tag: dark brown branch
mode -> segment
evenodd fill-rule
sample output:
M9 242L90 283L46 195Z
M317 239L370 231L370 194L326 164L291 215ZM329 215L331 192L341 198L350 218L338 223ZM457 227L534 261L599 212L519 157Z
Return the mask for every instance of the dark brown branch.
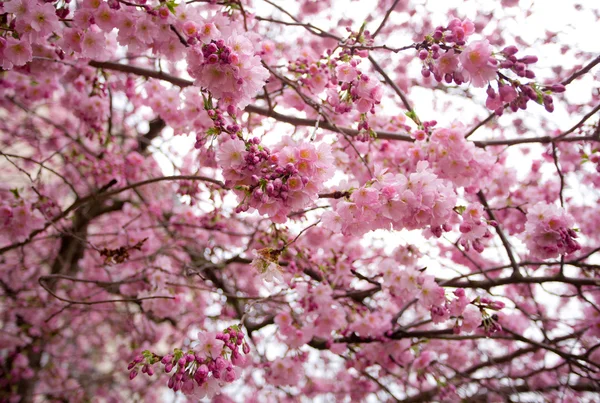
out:
M513 276L518 277L522 276L521 275L519 270L519 266L513 253L512 248L501 227L500 223L496 219L494 214L492 210L491 210L483 193L484 192L480 190L477 194L479 200L488 214L489 218L497 223L495 228L507 253L510 262L513 269Z
M600 63L600 56L597 56L596 58L591 61L588 65L572 74L571 76L561 82L561 84L566 86L576 79L590 71L593 67Z
M388 9L383 19L380 24L376 30L372 35L374 39L381 31L384 27L388 19L398 4L400 0L395 0L391 6Z
M175 299L171 296L153 296L138 298L110 299L112 300L85 301L77 301L62 297L57 294L44 282L49 279L53 279L54 277L42 276L38 279L38 283L49 293L54 297L64 302L74 305L93 305L109 303L127 302L131 302L138 303L144 300L153 299Z
M600 286L600 279L588 278L581 278L569 277L557 275L558 276L541 276L505 277L488 280L471 280L467 279L463 280L453 280L437 279L436 281L443 283L444 287L467 288L478 288L488 290L494 287L502 286L512 284L540 284L550 282L554 282L568 284L576 286Z

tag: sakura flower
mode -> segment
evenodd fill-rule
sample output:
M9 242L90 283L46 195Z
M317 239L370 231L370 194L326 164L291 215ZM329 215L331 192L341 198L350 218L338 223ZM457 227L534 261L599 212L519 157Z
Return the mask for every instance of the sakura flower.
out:
M486 83L495 78L497 69L497 65L491 62L492 52L489 42L486 40L482 40L473 42L463 50L460 56L461 63L464 69L468 74L472 83L476 87L483 87Z
M323 227L335 233L339 233L342 229L343 224L344 220L342 218L338 213L331 211L327 211L323 213L321 220L323 224Z
M350 82L357 78L357 73L356 68L348 63L340 63L336 68L336 76L338 81L345 82Z
M103 2L99 8L95 11L94 16L95 23L101 28L109 33L118 23L118 14L113 10L109 7L108 3Z
M33 9L38 6L37 1L33 0L11 0L3 4L3 11L5 12L14 14L17 18L23 17L30 14Z
M100 59L104 58L106 45L106 41L104 33L94 31L90 29L85 33L81 46L82 46L82 56L93 59Z
M266 378L266 381L271 384L277 386L296 385L299 381L304 372L301 364L293 357L287 357L283 358L279 358L270 363Z
M476 330L481 323L482 319L482 315L479 309L472 305L468 305L462 314L462 321L461 330L466 333L470 333Z
M449 51L445 53L438 59L436 67L438 73L442 76L446 74L451 74L455 72L459 65L459 59L452 48Z
M197 336L198 336L197 344L194 350L203 357L207 357L216 358L220 356L223 350L225 344L223 341L216 338L216 333L212 332L199 332Z
M413 369L418 371L423 370L428 367L429 364L435 359L435 355L432 351L426 350L422 352L421 352L420 356L414 361L412 367Z
M3 55L6 60L3 60L3 65L10 63L16 66L21 66L31 61L33 56L31 47L28 41L22 40L18 40L11 37L7 37L6 42L2 50Z
M217 159L220 165L224 167L229 167L234 168L238 167L242 165L244 161L243 155L246 151L246 144L241 140L237 138L224 142L219 148L217 155Z
M45 4L36 6L31 12L30 17L30 25L33 30L37 32L42 36L44 36L60 29L60 26L58 18L56 15L56 10L52 4Z
M575 239L577 235L573 229L574 220L565 210L553 204L549 204L541 202L530 208L527 213L527 222L525 226L524 240L527 247L532 255L542 259L549 259L561 255L570 254L582 248Z

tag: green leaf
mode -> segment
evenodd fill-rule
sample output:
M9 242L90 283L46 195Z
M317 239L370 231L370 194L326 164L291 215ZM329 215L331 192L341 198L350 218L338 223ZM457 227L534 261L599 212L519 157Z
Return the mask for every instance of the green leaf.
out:
M456 206L455 208L454 206L454 211L457 212L457 213L462 215L466 209L466 206Z
M175 7L179 6L176 4L174 0L170 0L172 1L168 1L166 4L167 7L172 14L175 14Z
M17 188L10 189L11 193L15 196L15 198L19 199L20 197L20 196L19 192Z
M207 135L211 136L215 136L219 134L220 134L220 130L214 127L212 127L207 130Z

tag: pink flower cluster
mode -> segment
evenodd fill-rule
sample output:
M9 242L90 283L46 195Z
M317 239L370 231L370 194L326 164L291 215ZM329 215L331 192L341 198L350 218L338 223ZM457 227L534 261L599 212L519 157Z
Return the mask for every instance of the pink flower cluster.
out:
M254 138L247 143L236 137L225 141L218 149L217 158L219 165L222 169L227 185L233 188L241 199L237 212L246 211L251 208L258 210L260 214L266 214L275 222L283 223L287 221L287 215L292 211L302 209L317 199L324 182L331 177L333 163L329 144L323 143L316 146L312 143L297 143L288 138L274 147L273 151L260 145L260 139Z
M14 31L13 35L0 36L0 64L5 71L32 62L37 47L47 41L52 51L49 58L87 59L104 60L110 56L109 49L114 40L110 31L117 30L116 41L131 53L142 52L150 47L154 53L174 62L183 59L187 51L188 71L198 85L207 89L226 104L244 108L264 85L269 75L254 48L264 53L260 45L255 46L249 33L237 33L243 28L220 13L208 18L201 16L201 8L182 3L170 9L164 4L154 7L141 2L101 1L80 1L75 8L40 0L11 0L3 4L3 12ZM59 18L68 19L69 23L62 26Z
M60 24L55 7L51 4L40 2L33 0L11 0L3 4L3 12L15 15L14 28L20 35L18 40L10 35L0 39L0 54L2 62L2 69L9 70L16 66L22 66L33 59L32 48L31 43L52 33L60 29Z
M308 354L304 353L298 355L285 357L276 359L272 362L268 363L265 373L265 380L269 383L275 386L284 386L297 385L304 373L302 364L308 359Z
M487 298L478 298L472 302L467 298L464 289L457 289L453 292L454 297L447 297L443 288L436 283L435 277L410 266L400 270L396 261L392 259L384 259L380 265L383 276L383 286L396 301L406 304L414 298L418 298L420 304L430 310L432 321L437 324L453 319L454 323L453 329L455 333L469 333L474 331L482 324L482 320L488 318L486 323L483 323L484 330L490 334L500 330L497 320L488 315L484 309L499 310L505 306L501 301L493 301ZM366 332L357 328L358 335L373 336L377 334ZM371 329L377 329L376 323L370 324ZM375 322L380 323L389 321L380 320ZM367 318L375 316L367 315Z
M0 388L6 391L10 389L16 382L27 380L34 379L35 373L26 354L15 352L3 357L3 366L0 367ZM10 401L7 398L6 401Z
M392 259L385 259L380 265L384 280L383 284L393 297L405 303L414 298L419 298L420 303L426 308L439 307L443 305L446 301L444 289L435 282L435 277L424 273L411 266L405 268L400 270L396 261Z
M199 398L207 397L211 398L218 393L223 385L234 381L240 376L234 367L239 367L245 365L245 357L237 349L241 347L244 354L249 354L250 348L244 340L244 335L237 326L232 326L221 332L202 332L198 333L197 347L185 353L178 348L171 354L160 357L147 350L135 357L128 367L130 371L130 379L134 379L137 375L140 368L142 373L152 376L155 372L153 365L159 362L163 365L165 372L169 373L175 369L173 375L169 378L168 387L174 391L181 390L184 394Z
M420 48L419 57L424 63L422 74L426 78L432 74L438 82L445 81L449 83L455 82L459 84L469 81L476 87L482 87L489 81L495 78L498 67L498 61L493 57L491 47L487 40L475 41L464 47L466 40L474 31L474 24L468 19L462 20L454 18L447 27L437 27L433 34L429 36ZM442 45L446 51L442 54Z
M391 317L389 314L382 312L371 312L367 311L360 316L355 317L349 326L349 330L362 337L381 337L389 328Z
M432 35L428 35L423 42L417 45L419 59L423 62L422 75L429 78L432 74L437 82L444 81L449 84L454 82L458 85L469 81L476 87L483 87L488 83L486 106L498 115L502 114L505 106L509 105L512 110L526 109L528 100L533 100L543 105L548 112L552 112L554 108L552 97L548 92L560 93L565 91L564 85L560 84L539 87L534 83L522 83L507 76L508 71L520 77L531 79L535 78L535 73L528 67L537 62L538 57L530 55L518 58L516 54L519 50L513 45L505 47L501 52L494 53L488 40L474 41L467 45L466 40L474 31L474 24L468 20L453 19L447 27L437 27ZM497 91L492 88L490 81L498 81ZM500 73L499 69L504 69L504 73Z
M317 337L324 340L331 340L332 332L342 332L347 325L346 312L340 304L336 303L332 295L332 289L329 285L321 284L315 287L307 286L297 286L298 291L306 296L300 300L301 310L293 314L286 310L281 311L275 318L275 322L279 328L279 333L290 348L298 348L307 343L314 337Z
M243 108L249 103L251 99L266 83L269 73L261 64L260 57L255 55L254 47L250 39L243 35L235 33L226 40L220 39L192 47L188 52L187 60L189 73L195 80L195 84L207 89L225 105L233 105L239 108Z
M557 93L561 93L565 91L565 87L561 84L557 84L546 86L540 88L534 82L526 83L522 83L517 80L512 80L504 76L497 79L497 91L493 89L491 85L488 84L486 106L490 109L496 111L496 115L501 115L505 105L509 105L512 111L516 112L519 109L527 109L527 103L531 100L544 105L545 109L549 112L553 112L554 108L552 96L547 92ZM537 62L538 58L536 56L530 55L517 58L516 54L518 50L516 46L508 46L498 54L505 58L500 63L500 67L511 71L518 76L531 79L535 77L534 71L529 70L529 66Z
M374 106L380 103L383 93L383 89L379 81L371 77L357 69L358 62L355 58L350 61L338 64L335 70L337 79L341 84L339 93L337 89L330 89L328 92L327 102L339 113L345 113L351 110L353 104L359 113L363 114L369 112L374 113Z
M573 217L563 209L553 204L548 204L544 202L540 202L528 209L527 216L527 221L525 225L524 241L531 254L536 257L543 259L549 259L561 255L570 254L582 248L575 239L577 235L573 229L574 221Z
M492 55L492 50L488 40L482 40L473 42L463 50L460 56L460 62L470 81L475 87L482 87L488 82L495 78L498 66L498 62Z
M383 228L399 230L404 229L422 229L429 226L436 236L441 236L442 228L449 230L448 222L456 202L456 196L453 186L433 173L427 161L420 161L415 172L408 175L399 174L383 173L373 180L353 191L348 199L337 202L333 211L324 212L323 219L324 226L334 232L341 232L346 235L361 235L371 230Z
M290 62L288 69L289 71L299 75L298 80L302 87L306 88L316 95L320 94L327 86L330 82L330 72L327 64L319 61L315 62L306 57L302 57ZM290 93L294 93L296 91L290 91Z
M481 205L472 203L473 204L468 205L462 215L463 220L459 227L461 234L460 243L467 252L472 245L472 248L481 254L484 248L483 240L493 237L488 227L487 222L483 217L483 209Z
M486 310L498 311L505 307L503 301L495 301L485 297L481 298L477 298L472 302L467 298L464 289L456 289L453 294L455 298L447 300L443 306L432 306L431 312L433 323L441 323L452 318L455 322L453 328L454 334L465 333L471 333L481 328L486 335L489 336L502 330L502 326L498 323L499 319L497 314L490 315Z
M32 231L41 227L45 221L39 210L32 205L19 199L16 203L10 203L4 200L0 205L0 245L5 241L10 243L15 242L21 242L26 240Z
M474 143L464 138L464 128L460 123L448 128L436 128L429 137L424 130L418 130L413 136L417 140L409 149L408 153L415 164L422 159L430 162L434 171L440 178L449 179L456 185L465 187L481 183L484 178L488 177L494 165L494 157L482 149L477 147Z

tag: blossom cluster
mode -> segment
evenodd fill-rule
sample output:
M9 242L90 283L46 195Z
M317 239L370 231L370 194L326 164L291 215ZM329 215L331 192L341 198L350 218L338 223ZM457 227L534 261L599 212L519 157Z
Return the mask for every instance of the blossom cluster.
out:
M19 242L26 240L32 231L41 227L45 221L43 216L39 209L35 208L35 206L19 198L13 202L5 200L0 203L0 237L0 241Z
M548 259L575 252L582 248L575 239L577 235L573 229L574 221L573 217L563 209L553 204L549 204L544 202L540 202L529 208L527 214L527 221L525 225L525 231L523 235L525 243L531 254L536 257L543 259Z
M298 286L299 292L305 296L299 301L301 309L297 312L285 310L278 313L275 318L275 322L279 329L279 334L285 343L291 348L298 348L307 343L314 337L329 341L332 337L332 333L337 332L342 333L347 330L347 325L346 312L340 304L335 302L331 287L321 283L320 285L313 287Z
M419 161L416 171L407 176L400 174L383 173L376 178L357 189L353 190L349 198L337 202L333 211L325 212L323 216L323 222L326 227L334 232L341 232L348 235L361 235L372 230L383 228L404 229L421 229L429 227L435 236L441 236L443 230L450 230L448 222L456 202L456 196L453 186L448 182L439 178L431 169L427 161Z
M275 222L284 223L291 211L302 209L318 198L318 193L323 187L324 182L332 175L332 158L329 144L323 143L316 146L312 143L297 143L288 138L274 147L273 152L267 147L260 145L260 139L254 138L247 142L236 137L223 142L217 153L217 159L226 180L226 185L232 187L242 200L236 211L246 211L251 208L258 210L260 214L266 214Z
M383 284L393 297L403 302L407 302L414 298L419 298L420 304L429 309L433 306L440 306L444 304L446 300L444 289L437 284L434 277L419 270L412 266L408 266L402 269L398 267L398 263L394 260L389 258L383 260L380 265L380 269L384 280Z
M472 142L465 139L463 126L459 123L449 128L437 128L428 136L426 130L418 130L412 134L416 141L407 151L415 166L418 161L425 160L429 161L434 172L441 178L448 179L456 185L465 187L480 183L488 176L494 165L493 157L486 151L478 147Z
M466 82L470 82L476 87L482 87L489 81L495 78L498 67L498 63L487 40L474 41L465 47L466 41L470 35L474 33L474 23L467 19L461 20L456 18L451 21L447 27L437 27L432 35L427 36L425 42L420 46L419 57L424 63L422 74L426 78L432 74L438 82L444 81L448 83L455 82L459 85Z
M443 288L437 284L435 277L411 266L399 269L398 264L395 260L388 258L381 261L380 268L383 278L383 286L395 300L405 304L416 297L422 306L430 311L433 323L441 323L454 319L453 332L458 333L471 333L481 326L487 335L501 330L497 318L489 315L486 310L501 310L504 306L503 302L479 297L472 301L467 298L465 290L460 288L455 290L452 297L447 296ZM362 330L358 328L364 321L360 321L354 325L359 335L373 335L377 334L378 323L383 324L389 322L385 320L376 320L376 315L370 314L366 317L371 319L364 324L368 325Z
M184 394L199 398L207 397L211 398L220 391L221 387L239 378L239 371L234 367L242 367L245 363L245 358L239 350L246 354L250 353L250 348L244 339L244 334L240 331L238 326L232 326L221 332L202 332L198 333L197 347L184 353L181 349L175 349L174 353L161 357L147 350L138 355L129 363L128 368L132 380L137 376L139 371L151 376L155 373L154 365L160 362L164 367L165 373L173 373L168 382L168 387L174 391L181 390Z
M502 114L505 106L509 106L514 111L521 109L526 109L528 100L532 100L543 105L548 112L552 112L554 108L551 93L557 93L564 92L564 86L560 84L545 86L538 86L535 82L523 83L516 79L512 79L508 76L512 74L522 78L535 79L535 73L530 69L531 65L537 62L538 58L533 55L517 57L518 49L515 45L507 46L499 52L494 52L488 40L484 39L467 43L467 39L474 31L474 23L467 19L463 20L454 18L447 27L438 26L431 35L426 36L425 40L416 46L419 58L423 63L422 74L425 78L433 75L434 79L439 82L444 81L449 84L454 82L458 85L469 81L474 87L483 87L488 84L486 106L498 115ZM497 91L491 85L492 81L497 81Z
M223 14L218 13L208 17L202 15L200 8L182 3L178 4L162 2L154 7L148 4L119 1L80 1L75 9L66 4L61 7L61 2L50 2L39 0L11 0L3 4L3 12L8 17L11 35L0 35L0 46L1 66L5 70L22 67L33 61L35 56L58 60L92 59L102 61L110 57L110 45L114 40L111 31L117 30L116 41L131 52L141 52L150 47L154 53L175 62L187 56L188 70L197 85L205 88L228 104L243 108L265 83L270 73L261 65L260 54L265 52L260 45L255 46L249 34ZM60 20L69 20L68 24L61 24Z
M226 39L218 39L191 47L187 54L188 72L195 80L195 84L207 89L225 105L233 105L240 108L244 108L255 94L263 87L270 73L261 65L260 57L256 56L253 44L245 35L235 33Z
M373 41L368 32L362 30L358 32L350 32L350 36L343 41L345 46L337 54L328 49L325 55L314 58L302 56L290 62L287 70L293 73L298 84L294 90L284 92L283 100L289 106L303 111L314 99L314 95L318 95L325 91L327 104L338 114L343 115L354 111L357 115L359 135L355 139L364 142L375 135L368 122L367 113L374 114L375 108L381 101L383 93L383 88L379 80L358 68L362 60L368 56L368 50L355 50L352 46L370 46Z
M284 357L275 359L274 361L267 364L265 370L265 378L267 382L275 386L282 386L297 385L304 373L302 364L308 360L308 354L303 353L298 355Z
M553 112L554 109L553 100L551 93L561 93L565 91L564 85L558 84L540 87L534 82L522 83L517 80L511 79L502 73L497 80L497 91L489 84L486 92L487 94L486 105L490 110L494 110L497 115L501 115L505 105L509 106L514 113L519 109L527 109L527 103L531 100L543 105L548 112ZM512 72L518 76L532 79L536 77L533 71L529 70L529 66L537 62L538 58L532 55L529 55L517 58L516 54L519 48L513 45L504 48L498 55L504 58L500 63L500 67Z
M338 64L335 69L337 81L341 83L340 89L341 93L329 90L328 95L328 103L333 106L337 113L344 113L350 110L353 104L359 113L374 112L374 105L379 104L383 93L383 89L378 80L375 79L360 71L357 67L358 63L357 59L353 59L348 62L343 62Z
M483 218L483 209L481 204L472 203L466 207L461 216L463 220L459 227L461 234L460 243L467 252L472 245L474 250L480 253L484 250L484 240L492 238L492 235L487 225L497 225L494 221L494 223L489 222Z

